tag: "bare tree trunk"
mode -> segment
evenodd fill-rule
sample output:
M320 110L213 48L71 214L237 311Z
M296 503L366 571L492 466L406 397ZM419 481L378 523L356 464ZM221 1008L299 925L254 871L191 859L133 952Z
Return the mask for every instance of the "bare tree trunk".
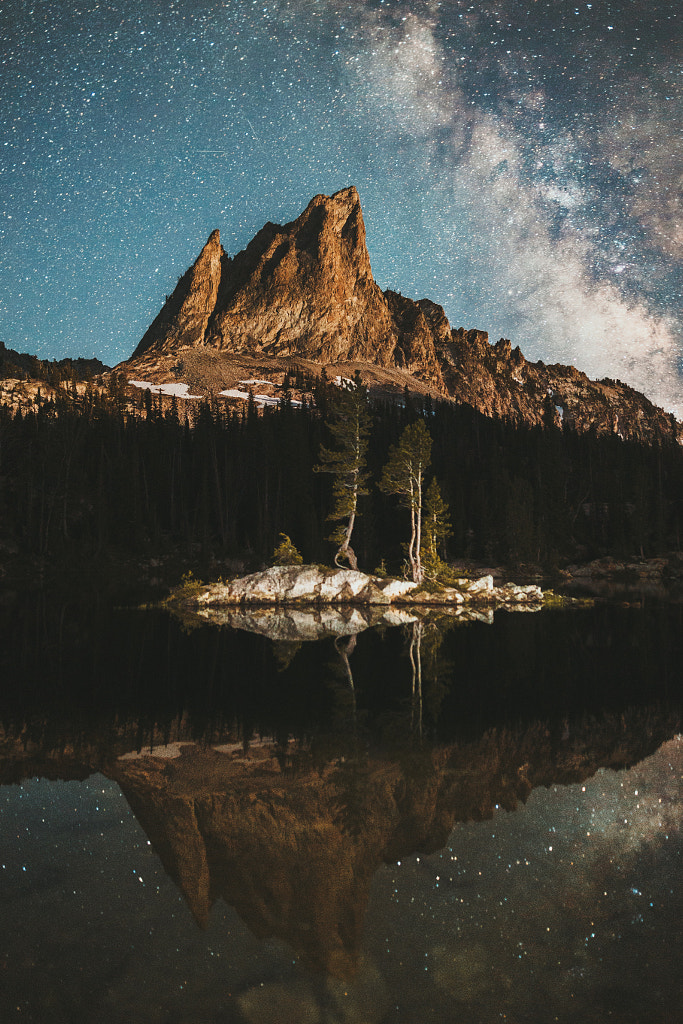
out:
M341 546L336 553L334 559L334 564L340 568L350 568L354 570L358 569L357 559L353 550L350 545L346 544ZM343 558L349 562L348 566L343 564L338 560Z
M352 655L355 649L357 640L357 634L353 634L349 637L336 637L334 645L343 663L346 676L351 690L355 691L353 676L349 660L350 655Z
M350 541L355 521L355 510L350 515L344 539L336 553L334 559L334 564L341 568L347 568L338 561L342 559L347 560L351 569L356 570L358 569L357 559L353 550L350 545Z
M422 477L420 472L417 482L417 496L416 525L415 529L416 535L415 553L416 571L414 578L417 583L423 583L423 572L421 562L421 547L422 525Z
M415 556L415 544L417 532L416 525L415 505L411 494L411 535L408 550L408 555L413 582L417 583L421 582L418 571L418 563Z

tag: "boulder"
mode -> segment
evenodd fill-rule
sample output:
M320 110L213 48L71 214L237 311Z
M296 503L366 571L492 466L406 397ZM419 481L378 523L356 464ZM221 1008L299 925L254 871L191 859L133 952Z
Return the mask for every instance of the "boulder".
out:
M477 580L469 581L464 588L468 595L473 595L485 593L489 593L493 591L493 577L490 575L486 575Z
M416 589L417 585L411 581L400 579L389 578L377 581L377 585L384 595L390 601L397 597L404 597L412 591Z

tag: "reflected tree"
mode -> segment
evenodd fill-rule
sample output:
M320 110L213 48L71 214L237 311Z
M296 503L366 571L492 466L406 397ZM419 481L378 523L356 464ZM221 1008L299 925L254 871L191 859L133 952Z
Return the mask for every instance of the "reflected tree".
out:
M421 648L424 631L424 623L417 618L412 624L412 629L409 650L409 656L411 664L412 680L411 725L411 729L418 732L418 737L422 738L423 720L422 687L422 665Z

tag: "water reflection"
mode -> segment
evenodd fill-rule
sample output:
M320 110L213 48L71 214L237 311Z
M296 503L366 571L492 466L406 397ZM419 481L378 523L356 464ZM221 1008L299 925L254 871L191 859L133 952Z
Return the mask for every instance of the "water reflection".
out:
M354 635L376 626L394 627L413 622L416 617L415 613L401 608L388 609L375 606L359 607L349 605L341 607L323 606L315 608L270 608L236 609L229 607L204 609L196 613L183 612L181 617L188 627L198 622L238 629L266 636L275 641L313 641L331 637L340 637Z
M234 907L256 936L282 938L307 965L349 979L357 972L369 886L378 866L444 847L456 821L486 821L499 807L511 812L526 800L534 787L585 780L599 768L635 761L662 741L661 724L638 714L634 717L579 725L559 744L553 743L546 727L539 725L519 733L495 732L474 743L433 747L405 746L390 756L350 748L349 755L325 762L295 742L285 747L262 741L238 750L181 745L175 757L144 756L119 759L106 773L116 780L168 872L184 894L196 920L205 926L212 906L219 898Z
M189 744L119 759L106 770L118 787L97 775L84 784L33 781L3 792L3 905L0 950L12 997L0 997L4 1019L87 1020L176 1020L182 1007L201 1006L203 1021L412 1021L418 1019L486 1021L506 1011L513 1019L601 1020L618 1009L621 1021L672 1019L680 997L680 879L683 743L674 739L633 768L616 773L597 764L621 764L664 724L640 715L629 721L586 723L554 751L542 727L481 738L478 743L405 751L398 757L312 766L306 752L289 749L284 770L280 751L271 742L218 750ZM184 918L157 865L160 861L203 930ZM144 980L145 1010L135 1003L132 990ZM122 793L140 825L125 816ZM103 991L106 1018L96 1014Z
M112 704L111 681L84 721L72 696L62 719L52 719L54 704L35 702L30 714L3 714L0 779L22 784L0 788L0 863L4 865L0 915L0 980L11 979L0 998L2 1020L213 1021L311 1021L520 1020L674 1020L680 1006L680 878L683 758L679 699L670 700L673 680L680 682L678 618L662 619L646 670L663 669L639 704L630 703L620 652L637 620L623 610L610 620L599 611L562 620L527 616L451 630L418 615L399 627L342 634L313 645L287 634L274 643L257 635L205 629L186 634L156 617L137 658L159 670L124 713ZM581 707L583 650L597 659L596 674L611 660L616 672L586 709ZM181 711L156 717L147 710L170 679ZM211 683L211 716L190 712L199 684L193 663ZM509 655L483 686L492 647ZM572 695L562 652L577 648ZM531 700L548 678L557 680L556 693ZM220 688L229 671L239 674L234 688ZM188 667L186 690L179 690L180 666ZM63 647L60 673L74 654ZM510 688L529 688L517 704ZM85 684L74 679L72 694L83 695Z

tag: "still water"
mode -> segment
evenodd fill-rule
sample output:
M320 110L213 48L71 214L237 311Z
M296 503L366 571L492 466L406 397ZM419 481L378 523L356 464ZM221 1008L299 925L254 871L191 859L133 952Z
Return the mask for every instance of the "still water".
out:
M319 639L311 623L278 620L197 626L157 612L115 608L91 595L78 600L6 594L0 610L3 633L0 760L0 1020L63 1022L420 1022L559 1021L680 1022L683 1018L682 858L683 758L681 723L682 607L643 599L531 614L497 612L491 621L462 622L413 616L364 628L357 621L318 624Z

